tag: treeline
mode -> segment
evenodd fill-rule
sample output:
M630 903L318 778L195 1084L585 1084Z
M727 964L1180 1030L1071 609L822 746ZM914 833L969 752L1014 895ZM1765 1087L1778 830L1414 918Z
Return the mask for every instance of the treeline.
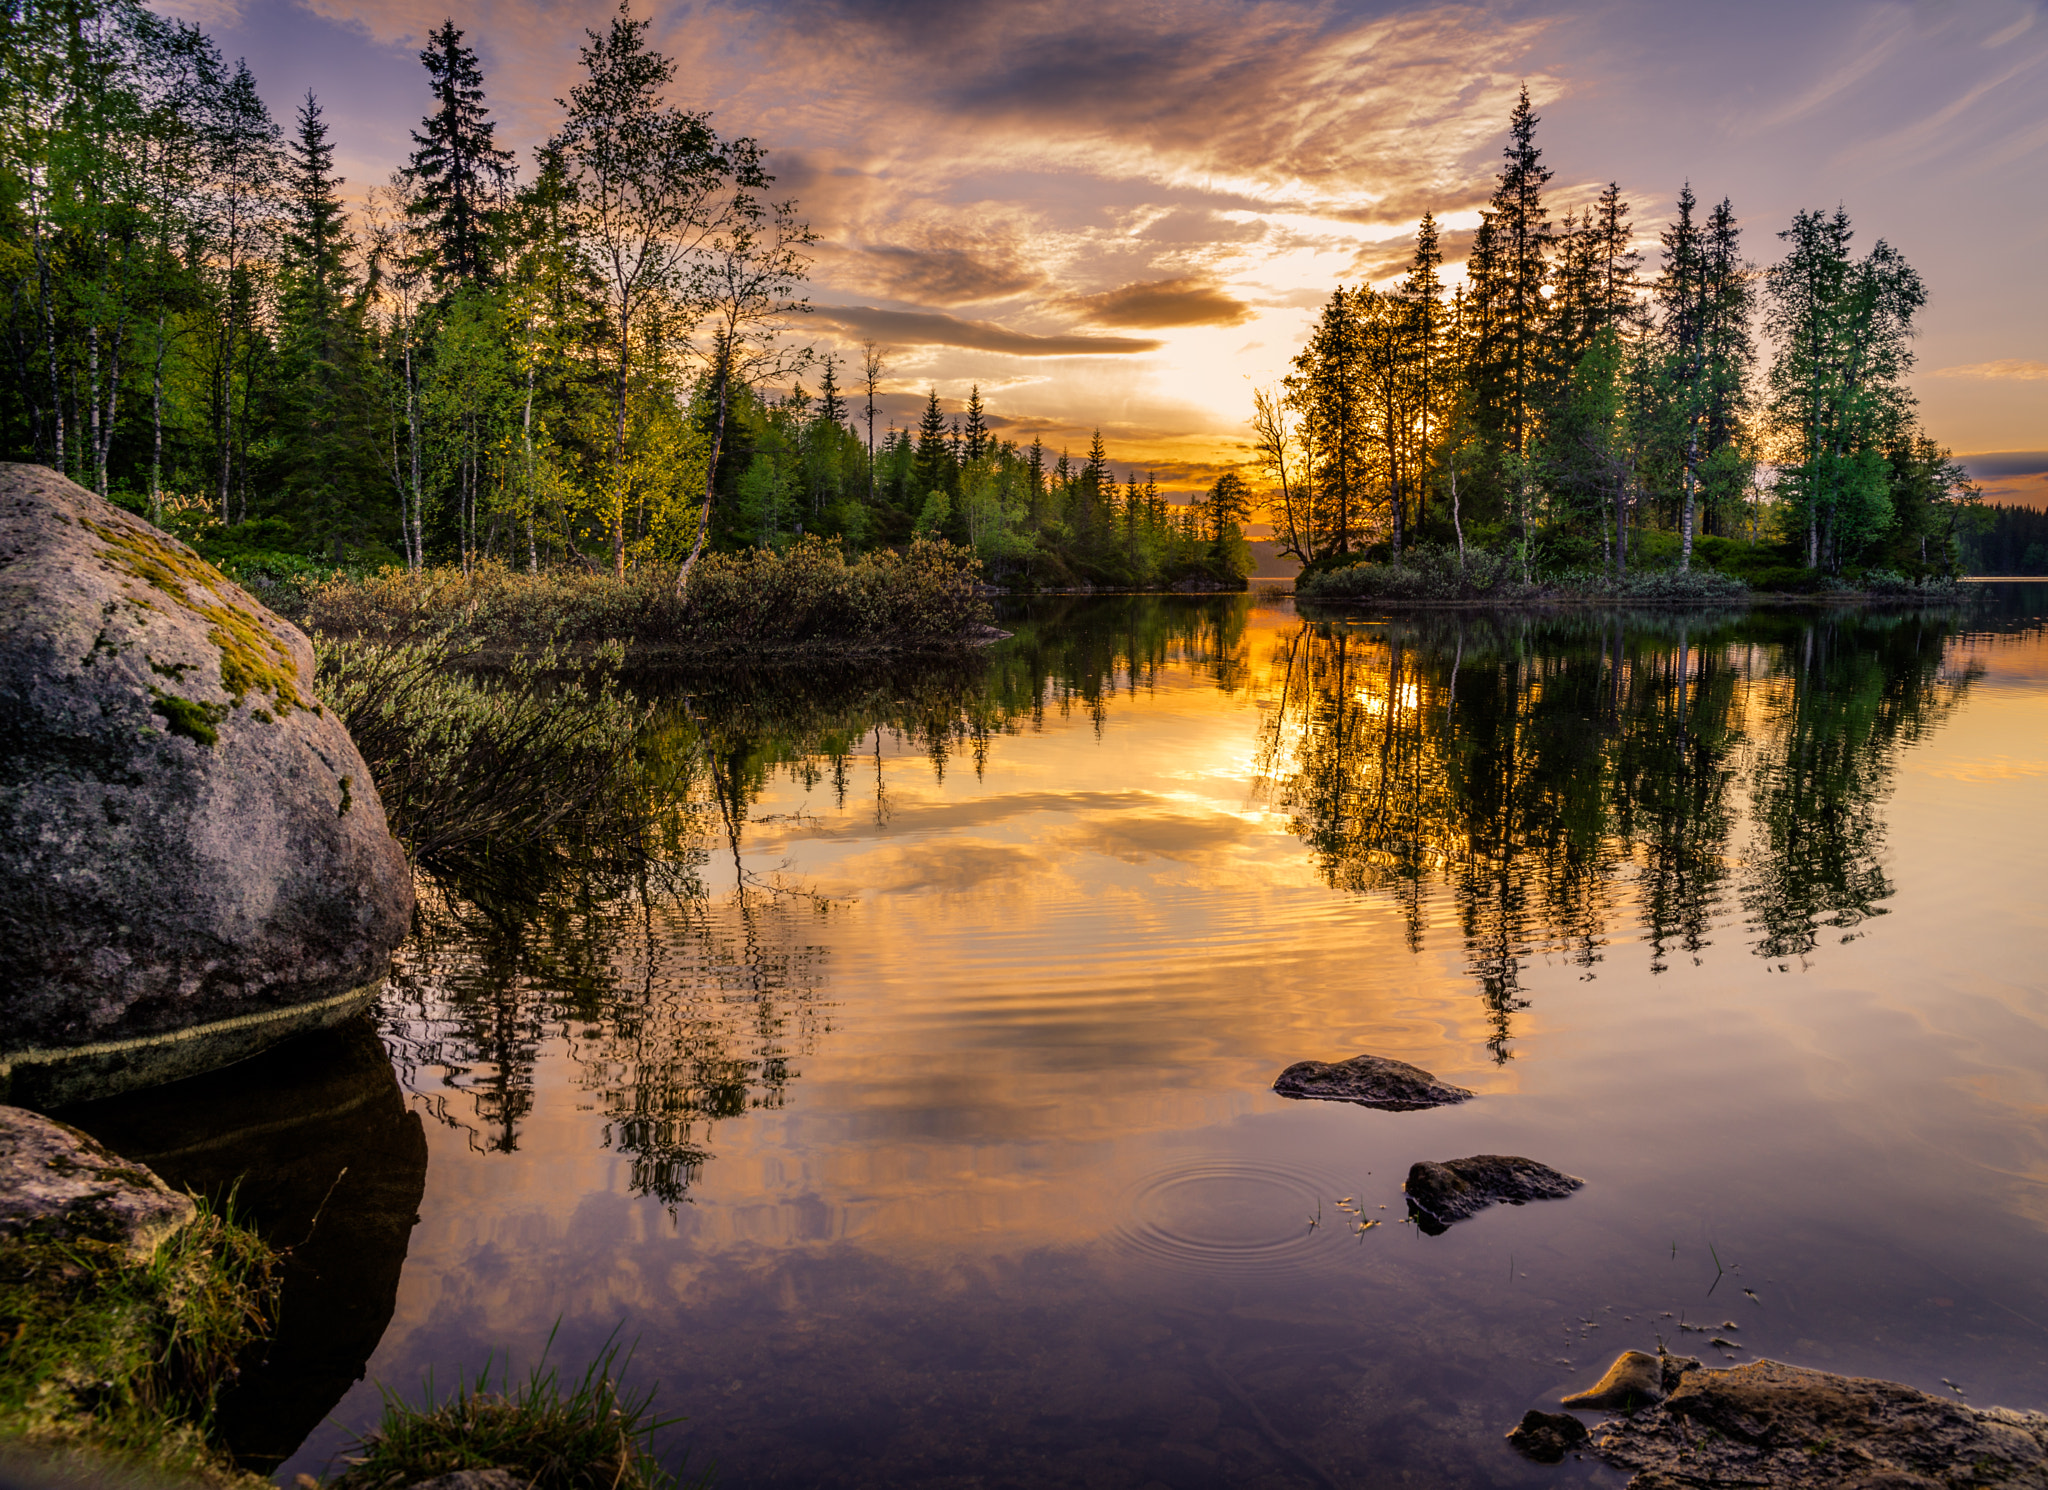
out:
M269 115L246 63L228 64L204 32L127 0L7 0L0 40L0 262L9 293L0 315L10 372L0 389L0 450L54 467L228 558L293 554L355 564L501 561L529 569L564 563L612 574L689 563L707 547L782 546L803 533L843 537L855 550L933 535L971 544L998 571L1127 583L1249 571L1234 496L1199 518L1170 510L1153 486L1114 480L1099 439L1082 463L993 438L976 394L963 426L931 405L917 430L875 430L884 354L870 346L849 405L842 366L793 343L813 236L791 202L774 200L764 149L667 100L677 72L624 9L587 38L556 129L523 166L497 142L478 58L451 21L434 30L422 55L433 97L407 165L350 212L319 101L309 93L285 130Z
M1281 387L1256 394L1253 422L1281 547L1311 564L1397 557L1418 540L1464 551L1473 541L1511 552L1523 569L1625 571L1634 563L1693 565L1702 538L1726 538L1702 556L1735 569L1791 566L1833 574L1869 565L1916 576L1953 569L1957 509L1976 495L1961 467L1919 430L1904 379L1924 285L1898 252L1881 240L1858 258L1845 212L1800 212L1781 234L1786 257L1762 272L1744 257L1741 227L1728 200L1707 208L1685 186L1653 272L1643 266L1618 184L1585 209L1553 219L1526 89L1513 114L1505 162L1456 291L1446 294L1437 224L1425 215L1406 277L1388 291L1337 288Z
M1963 561L1971 572L1988 575L2048 575L2048 510L2019 506L1986 506L1976 514L1976 519L1962 534Z

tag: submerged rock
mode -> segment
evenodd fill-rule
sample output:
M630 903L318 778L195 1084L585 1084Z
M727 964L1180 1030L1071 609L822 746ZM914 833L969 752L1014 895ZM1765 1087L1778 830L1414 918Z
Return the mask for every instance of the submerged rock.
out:
M1609 1411L1628 1412L1663 1401L1668 1391L1664 1381L1663 1358L1640 1351L1631 1350L1620 1354L1594 1388L1564 1397L1561 1404L1567 1407Z
M1581 1421L1568 1413L1546 1413L1531 1409L1505 1437L1518 1453L1536 1462L1550 1464L1561 1462L1567 1452L1585 1442L1589 1432Z
M193 1220L196 1209L191 1197L173 1192L148 1168L115 1155L91 1137L63 1123L12 1107L0 1107L0 1241L37 1236L65 1242L88 1240L114 1245L131 1264L147 1263L162 1242Z
M1349 1102L1385 1110L1400 1111L1424 1109L1462 1102L1476 1095L1472 1091L1443 1082L1429 1072L1406 1062L1365 1054L1340 1062L1300 1061L1285 1069L1274 1083L1275 1092L1285 1097Z
M43 466L0 464L0 1100L44 1107L177 1077L239 1058L306 1024L344 1017L373 993L410 920L412 880L361 758L339 720L316 701L309 641L180 543Z
M1594 1428L1587 1448L1610 1465L1638 1472L1630 1484L1640 1490L1676 1485L1761 1487L1765 1490L1818 1490L1822 1487L1856 1487L1860 1490L1960 1490L1963 1486L2048 1488L2048 1414L1972 1407L1889 1381L1852 1377L1762 1360L1731 1368L1686 1370L1664 1402Z
M1412 1166L1404 1187L1412 1217L1426 1234L1439 1235L1452 1224L1498 1202L1519 1205L1531 1200L1562 1199L1583 1186L1584 1181L1525 1158L1499 1155L1480 1155L1442 1162L1420 1161Z

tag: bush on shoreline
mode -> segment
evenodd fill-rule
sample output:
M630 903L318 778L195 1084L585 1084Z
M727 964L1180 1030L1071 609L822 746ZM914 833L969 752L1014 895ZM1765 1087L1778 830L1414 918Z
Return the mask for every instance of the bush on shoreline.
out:
M1646 567L1615 574L1581 568L1555 570L1525 581L1514 557L1490 549L1470 548L1462 562L1455 549L1420 544L1404 555L1402 563L1364 562L1305 571L1295 587L1298 600L1406 604L1518 604L1578 601L1668 603L1739 603L1761 590L1778 590L1778 570L1759 571L1757 589L1742 576L1702 564L1692 568ZM1858 581L1818 583L1805 571L1788 571L1802 590L1822 595L1864 595L1888 599L1958 599L1964 588L1946 579L1913 579L1886 570L1871 570Z
M442 868L484 856L515 859L528 852L555 854L595 840L632 837L642 818L635 742L648 713L616 680L624 649L618 642L600 644L597 655L572 670L553 647L516 657L501 670L473 671L462 648L444 636L397 642L322 636L316 646L320 695L341 717L370 771L393 832L414 862Z
M767 549L703 556L683 597L675 596L673 574L641 572L621 580L584 570L555 569L533 574L485 563L466 573L449 567L415 572L393 567L364 578L338 574L310 591L301 621L312 629L338 636L407 640L429 633L462 634L492 645L531 646L625 641L638 648L673 648L714 657L843 647L881 649L958 645L972 641L991 614L977 590L980 567L971 550L940 542L914 542L900 553L884 550L848 561L836 543L808 536L781 553Z

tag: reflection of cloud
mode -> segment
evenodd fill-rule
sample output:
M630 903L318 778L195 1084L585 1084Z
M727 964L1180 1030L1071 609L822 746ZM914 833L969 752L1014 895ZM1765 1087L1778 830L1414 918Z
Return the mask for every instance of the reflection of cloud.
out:
M1925 769L1927 775L1972 783L1981 783L2024 779L2048 774L2048 760L2015 759L2009 756L2000 756L1954 761Z
M1134 863L1156 858L1189 861L1208 857L1210 850L1239 841L1248 830L1244 820L1224 814L1214 813L1202 815L1172 814L1121 817L1114 820L1080 824L1062 833L1056 841L1061 848L1096 853Z
M1158 328L1201 325L1236 326L1252 318L1252 307L1213 283L1186 277L1135 283L1092 296L1078 297L1068 303L1092 324L1139 328Z
M1953 366L1934 370L1930 375L1938 377L1995 380L2048 380L2048 362L2019 359L2001 359L1982 363Z
M1038 870L1046 863L1036 851L1018 846L968 840L948 839L860 859L858 881L864 891L877 894L906 893L927 890L964 891Z
M815 306L814 319L843 329L853 335L896 344L955 346L1019 356L1081 356L1138 353L1157 350L1163 344L1153 339L1065 334L1041 335L1015 331L988 322L970 321L944 314L884 310L857 306Z

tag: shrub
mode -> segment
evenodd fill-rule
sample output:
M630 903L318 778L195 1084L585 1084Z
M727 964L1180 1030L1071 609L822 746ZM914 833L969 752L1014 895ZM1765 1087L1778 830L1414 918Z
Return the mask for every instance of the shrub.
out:
M811 535L782 553L766 549L704 556L679 599L672 575L639 572L622 580L584 570L556 569L533 575L486 563L466 573L448 568L415 572L393 567L360 579L340 574L317 588L306 610L309 625L332 634L404 639L426 634L467 634L489 642L528 646L613 640L706 653L745 654L852 646L878 649L958 644L972 639L991 614L976 588L980 567L971 550L940 542L917 541L900 553L884 550L848 561L835 543Z
M1618 575L1576 569L1523 581L1518 561L1506 553L1470 548L1462 564L1456 549L1418 544L1400 563L1363 563L1311 573L1297 580L1296 596L1307 600L1376 601L1391 603L1511 603L1578 599L1671 602L1721 602L1740 600L1749 590L1741 579L1709 569L1637 569Z
M337 711L367 763L394 833L415 861L442 867L482 853L504 854L627 831L641 819L635 738L647 712L616 683L624 648L612 642L579 669L569 670L553 648L517 657L496 673L469 672L464 651L447 637L394 642L320 636L316 639L317 681L323 700Z

